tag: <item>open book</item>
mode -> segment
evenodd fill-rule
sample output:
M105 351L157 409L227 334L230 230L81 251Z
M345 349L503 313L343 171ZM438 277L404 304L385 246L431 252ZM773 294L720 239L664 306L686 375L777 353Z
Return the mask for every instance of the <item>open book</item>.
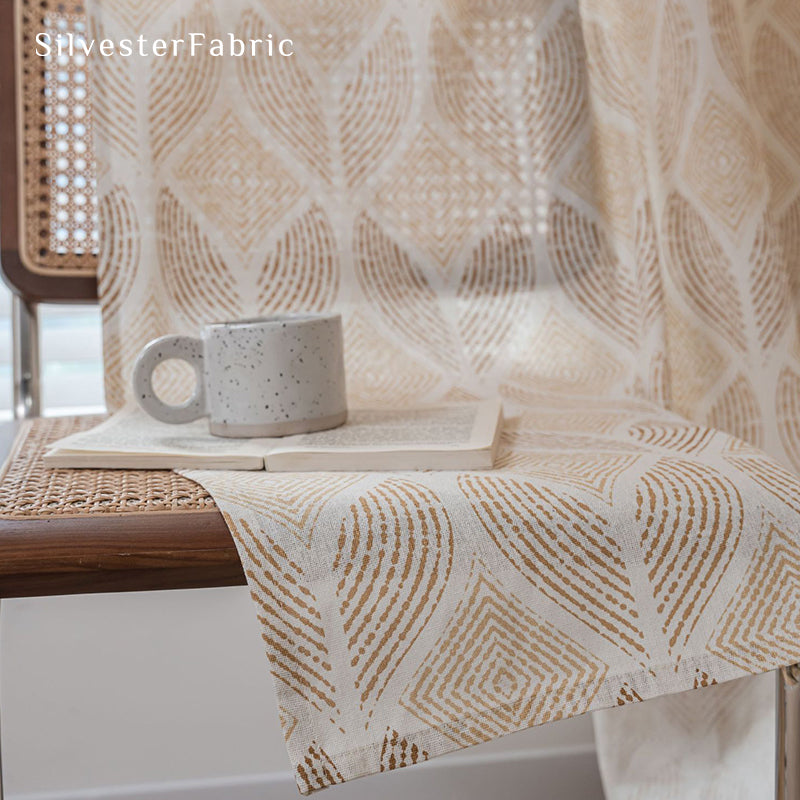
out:
M68 436L52 445L43 459L49 467L153 469L216 469L286 471L361 471L483 469L493 467L502 421L502 407L498 399L477 403L433 406L408 409L350 409L346 425L326 431L276 438L235 439L210 435L206 419L179 425L171 425L156 421L137 408L129 408L116 413L95 428Z

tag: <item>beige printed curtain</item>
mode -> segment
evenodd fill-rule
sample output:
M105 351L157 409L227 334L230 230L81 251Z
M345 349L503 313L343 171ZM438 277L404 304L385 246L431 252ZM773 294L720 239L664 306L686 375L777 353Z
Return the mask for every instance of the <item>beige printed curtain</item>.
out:
M697 469L740 469L730 480L752 506L773 508L763 489L787 502L775 514L793 514L794 471L800 470L800 345L796 328L800 243L800 14L793 0L348 0L93 0L92 35L188 38L188 33L291 36L296 48L292 58L151 57L94 59L92 72L102 234L101 275L107 398L111 409L128 402L130 365L143 344L158 334L195 331L204 321L288 309L339 309L344 315L350 401L354 404L406 403L501 394L513 421L501 466L537 486L569 486L574 505L564 511L574 524L586 502L606 527L641 528L627 478L650 457L683 455L689 464L654 467L643 485L673 489L660 514L695 506L674 499L699 481ZM198 475L228 512L235 536L269 563L279 550L293 569L337 573L343 553L313 565L306 561L318 525L339 526L335 502L314 481L224 486L212 475ZM740 672L710 662L659 682L599 681L603 688L568 707L487 725L494 735L568 714L716 682L774 666L782 656L772 650L726 657ZM307 789L382 767L381 753L405 738L390 723L381 729L375 758L339 768L318 740L295 742L316 724L295 705L281 710L299 784ZM429 486L394 484L362 491L343 478L333 486L339 499L395 510L414 500L437 531L452 511ZM495 545L491 555L437 553L476 593L502 591L485 576L509 542L491 534L499 524L485 508L463 524ZM527 573L522 549L511 548L512 588L504 601L534 636L552 576ZM631 636L661 636L674 657L674 619L658 616L675 600L656 583L642 594L612 601L645 618ZM425 624L410 648L377 653L413 673L414 647L432 646L461 606L447 605L446 578L422 608ZM674 612L692 617L701 652L738 592L733 584ZM575 621L582 603L610 620L601 592L565 599L556 592L573 617L550 635L555 649L583 639ZM423 738L410 761L480 740L483 734L442 733L430 710L414 718L440 733ZM654 552L625 539L599 548L591 558L627 561L631 573L653 566ZM741 567L754 555L760 524L746 522L742 538L718 551ZM457 497L497 497L508 489L464 477ZM610 794L626 778L610 747L603 747ZM698 543L684 542L687 563L673 575L687 597L691 558L699 558ZM167 398L184 392L187 376L176 368L161 375ZM600 661L618 677L637 668L604 651ZM292 559L274 526L293 528ZM608 743L622 736L611 719L602 731ZM335 587L316 585L335 605L342 601ZM720 443L706 425L737 437ZM323 696L336 683L327 675L317 689ZM764 448L776 461L762 459L751 447ZM279 637L299 635L288 621Z

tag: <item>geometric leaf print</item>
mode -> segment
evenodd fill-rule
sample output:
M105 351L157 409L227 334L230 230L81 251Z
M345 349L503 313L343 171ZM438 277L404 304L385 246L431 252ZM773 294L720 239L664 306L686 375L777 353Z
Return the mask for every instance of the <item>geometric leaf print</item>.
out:
M606 346L600 337L583 332L568 318L551 309L547 313L540 327L528 341L511 364L508 379L511 384L520 384L522 390L508 384L503 386L504 394L522 399L527 389L533 392L550 391L562 393L577 392L582 394L587 392L600 396L611 391L623 378L626 365L620 360L618 351Z
M504 432L512 425L519 430L556 431L567 433L585 433L611 437L630 417L630 412L640 410L633 406L626 406L620 401L598 403L597 398L588 399L577 397L568 402L566 398L551 399L548 403L541 398L534 408L527 409L508 421L509 425L504 428ZM522 424L514 425L518 419ZM620 440L609 439L609 442Z
M344 334L348 401L357 406L406 406L430 400L434 389L442 382L442 376L413 358L403 346L392 336L388 337L380 333L361 312L355 312L345 325Z
M624 683L620 688L619 692L616 697L616 705L619 706L625 705L630 703L643 702L643 699L640 694L627 683Z
M697 85L698 54L694 27L682 2L675 1L664 4L660 49L657 71L658 77L658 91L656 101L656 117L659 122L657 129L661 168L665 173L669 171L676 156L683 133L685 114L693 88Z
M490 233L474 249L458 288L459 330L464 348L469 355L477 373L484 373L496 365L496 353L501 352L508 338L513 332L534 288L535 276L532 238L524 234L517 216L499 217Z
M630 421L633 415L638 416L640 412L652 409L632 401L626 401L621 398L601 401L597 398L556 396L546 399L541 396L536 404L509 419L503 429L504 434L513 429L516 433L515 441L524 448L524 432L558 431L571 434L590 434L606 438L607 443L627 446L629 450L641 452L641 448L631 445L618 435Z
M357 48L359 41L366 37L385 4L385 0L349 0L345 3L332 3L328 0L270 0L265 5L273 17L277 18L290 36L294 37L298 56L312 58L318 63L321 74L331 74L339 63ZM261 31L270 30L270 25L265 25Z
M517 176L518 162L513 121L508 114L506 86L493 80L491 72L481 67L484 63L480 56L471 55L448 29L442 18L437 16L433 21L430 43L433 74L433 96L442 116L466 139L501 171Z
M592 201L596 204L603 219L614 234L630 239L634 237L637 220L635 209L636 200L641 190L643 159L638 156L639 143L632 134L620 127L597 122L592 131L590 154L594 173L592 183Z
M774 141L769 143L763 142L762 156L769 186L770 195L769 199L771 207L775 209L783 208L794 194L797 188L793 173L787 166L785 155L778 153Z
M125 405L126 397L130 392L129 381L123 377L127 371L127 360L123 356L122 340L112 326L108 326L104 332L103 341L103 365L106 373L104 383L104 396L106 407L109 413L113 413L119 410ZM159 391L159 397L163 398L163 394Z
M620 474L632 466L637 460L639 456L622 454L585 452L573 453L550 452L546 453L512 451L508 453L499 455L495 468L525 476L533 476L565 484L576 489L590 493L607 503L611 503L615 484Z
M111 412L121 408L130 397L131 385L129 368L145 345L154 338L173 332L171 316L167 308L168 299L163 291L150 290L136 300L141 303L139 314L126 320L123 335L117 335L118 324L110 325L111 336L107 331L103 338L104 366L109 373L106 378L106 403ZM159 397L170 403L180 402L190 395L196 379L195 371L184 362L171 359L163 363L162 369L153 375L153 385Z
M204 231L169 188L164 187L158 194L156 208L156 234L160 261L163 265L167 293L186 324L195 327L198 322L238 318L242 313L243 302L230 270Z
M749 567L708 644L708 649L726 660L751 673L758 673L771 668L775 663L790 664L800 661L800 641L797 637L797 609L800 602L800 548L795 535L784 530L773 518L765 513L758 547L751 560Z
M105 69L94 71L92 75L91 113L94 136L100 138L108 145L128 157L135 157L137 149L136 108L136 96L132 70L127 59L119 56L112 56L106 59ZM90 19L90 34L94 40L101 41L107 37L104 27L100 22ZM160 6L163 0L155 0Z
M744 332L744 317L738 291L729 260L700 215L681 194L674 192L667 199L664 216L664 230L667 242L668 268L685 301L706 324L741 352L746 351Z
M586 60L580 16L569 7L548 31L536 51L534 69L527 70L523 91L523 105L527 112L526 123L527 143L538 176L552 176L565 154L589 121L589 113L586 85Z
M750 451L738 456L733 451L725 455L726 461L745 473L763 488L775 497L781 500L791 511L800 514L800 484L796 474L772 459L762 455L757 451Z
M729 365L729 360L716 343L716 337L709 335L709 331L689 320L687 310L676 303L665 305L665 326L669 334L670 362L670 390L673 410L691 419L697 417L698 409L703 407L709 395L716 390L721 379Z
M623 97L630 96L632 88L630 79L631 71L646 67L651 60L654 52L654 42L661 4L655 4L648 0L625 0L625 2L609 4L603 0L589 0L580 7L584 17L583 24L592 88L594 92L595 73L604 73L599 79L603 85L597 89L599 94L614 110L623 111L626 107Z
M294 167L303 166L309 173L327 182L331 180L330 145L320 94L315 82L298 57L279 58L236 58L241 84L250 108L275 139L293 155L286 161ZM243 38L260 38L269 27L268 21L252 9L246 9L238 25L243 32Z
M800 471L800 374L790 367L786 367L780 372L776 395L776 413L778 429L782 444L792 464L799 473Z
M616 436L594 435L577 427L587 419L580 413L566 412L550 419L539 414L526 411L504 421L501 439L501 448L496 464L506 466L509 470L526 472L528 464L536 471L537 455L548 458L554 453L576 458L575 469L564 467L567 475L578 484L577 474L584 474L584 470L578 465L581 458L602 457L613 454L637 455L646 449ZM598 464L598 473L590 479L596 494L611 489L610 484L602 477L603 469ZM524 395L519 399L531 402L541 401L541 396ZM591 473L594 469L586 464L586 472ZM576 428L570 426L574 421ZM514 396L514 392L506 392Z
M627 278L625 266L616 259L609 243L598 226L565 202L556 199L551 205L548 229L548 248L551 262L564 291L586 317L592 320L605 334L625 344L633 349L637 341L639 305L633 283Z
M331 308L338 293L340 277L339 255L333 228L328 217L319 205L313 205L293 222L268 255L258 279L258 293L257 306L260 311L275 313L283 311L325 311Z
M747 92L745 73L745 66L746 56L741 34L743 21L739 17L739 8L736 3L731 0L709 0L709 20L713 45L718 60L729 80L745 96Z
M364 294L381 313L383 321L397 334L415 347L421 357L430 359L451 370L458 368L456 345L448 324L442 313L437 296L421 268L386 233L365 211L355 222L354 245L357 278Z
M591 504L570 492L524 478L488 477L477 473L460 475L458 482L491 539L523 576L552 601L626 653L644 661L646 657L643 634L639 627L636 605L620 547L614 538L609 519L596 511L597 502Z
M130 370L141 347L156 334L195 333L201 321L297 311L342 313L349 406L391 407L503 397L505 417L494 470L390 472L190 471L225 513L252 595L298 786L304 792L422 761L530 725L729 679L798 657L800 591L800 336L795 332L800 283L800 108L800 4L794 0L357 0L169 0L96 0L93 35L116 40L140 29L149 40L204 31L207 45L194 57L93 59L91 104L101 236L99 281L109 404L131 401ZM696 765L703 740L716 747L715 720L737 733L741 715L714 704L713 693L674 722ZM293 56L211 58L208 39L231 30L240 38L292 38ZM79 178L79 134L55 135L57 104L51 100L52 127L41 155L35 135L24 160L58 159L61 180ZM174 360L164 366L163 394L171 401L194 384L193 369ZM59 210L55 187L33 186L72 227L74 192ZM622 761L636 767L638 731ZM59 98L55 73L47 86Z
M447 513L436 495L424 486L404 479L390 479L360 493L341 523L337 554L332 568L343 626L362 710L368 709L364 727L369 727L370 718L387 685L430 618L447 584L452 562L453 533Z
M670 421L658 420L648 421L633 424L629 430L629 435L636 440L652 447L658 447L685 453L699 454L714 436L714 432L706 427L699 426L680 420Z
M254 532L245 520L225 514L226 523L245 554L243 566L248 577L251 596L258 609L257 616L262 625L262 636L266 644L274 678L299 695L314 708L330 715L340 715L334 697L336 692L325 634L315 596L307 587L303 571L283 548L264 531Z
M740 234L745 216L750 213L764 191L764 181L760 173L752 168L759 156L759 144L749 121L713 90L704 99L691 132L690 146L682 170L684 180L716 220L726 227L731 236Z
M800 56L781 33L771 24L765 23L758 30L752 48L753 82L754 96L769 127L796 160L800 160L800 137L797 133L797 122L800 117L800 96L787 88L800 85Z
M327 753L316 741L312 741L302 760L295 765L295 779L301 794L308 794L313 791L344 782L344 778L339 769Z
M800 258L800 192L780 216L777 229L785 259L794 260ZM796 309L800 299L800 276L797 269L787 269L787 279L791 294L791 299L793 303L793 314L797 313ZM800 185L796 188L800 191Z
M420 749L416 743L410 742L407 737L401 737L397 731L388 727L381 749L380 760L380 772L389 771L425 761L428 759L428 751Z
M717 685L718 681L707 673L698 669L696 670L697 674L695 678L693 687L694 689Z
M356 74L346 86L340 102L340 122L342 161L348 184L352 187L358 186L379 167L398 139L409 112L413 91L410 44L407 35L396 20L392 20L381 36L360 62Z
M636 485L636 521L641 524L640 543L644 562L670 655L675 659L676 668L686 644L736 551L744 520L742 499L736 486L725 476L699 462L665 458L646 471Z
M311 548L314 536L315 526L327 502L359 481L362 476L351 473L265 473L261 471L247 472L237 476L237 481L230 481L228 473L222 471L198 472L219 503L232 504L258 512L274 526L294 537L304 548Z
M150 102L149 107L149 117L152 154L155 161L160 161L180 143L184 141L208 109L212 107L222 68L222 59L213 57L205 50L193 56L188 48L182 48L175 56L154 59L149 81ZM203 33L208 39L218 35L216 18L209 0L200 0L187 15L178 21L171 32L170 38L188 40L188 32Z
M651 202L645 199L635 210L635 234L636 278L639 301L641 305L640 314L643 334L646 334L655 323L663 318L664 304L658 234L655 227Z
M286 709L282 706L279 706L279 721L284 735L284 739L288 742L298 723L298 719Z
M540 22L554 4L552 0L480 0L443 0L439 5L444 9L455 27L457 37L472 51L478 54L478 59L489 68L506 67L513 64L521 49L529 43L530 33L537 31ZM506 29L528 33L528 38L516 37L505 40L503 33Z
M489 217L499 197L499 176L479 163L446 132L442 132L430 125L423 125L379 185L375 197L375 207L384 219L391 220L400 233L412 240L441 266L445 274L451 268L454 256L474 230L475 221Z
M794 0L775 0L770 4L772 17L776 25L782 30L787 38L795 42L800 42L800 8Z
M743 374L739 374L718 398L708 413L708 424L745 441L756 447L762 447L764 434L762 416L756 394L751 384Z
M399 704L462 748L521 729L581 713L587 710L608 670L606 664L544 619L503 586L476 556L463 596L442 635L401 695Z
M304 194L304 189L282 165L278 157L263 146L260 139L229 109L225 109L213 126L199 141L195 141L190 153L176 168L175 175L185 186L186 192L203 211L206 219L215 221L223 230L229 243L243 254L247 253L284 215Z
M627 78L628 62L633 44L632 37L626 37L623 43L615 40L614 33L618 40L633 21L625 20L619 27L595 22L584 22L583 26L585 41L587 64L591 89L611 108L629 118L637 113L637 87ZM631 15L637 14L644 18L653 14L641 10L635 11L627 10Z
M105 0L104 9L111 12L122 21L129 31L139 30L148 25L159 10L163 10L164 6L163 0L136 0L136 2L126 2L126 0Z
M777 240L775 229L766 216L757 228L749 260L751 265L750 280L750 289L759 343L765 356L778 342L792 320L790 288L784 261L785 255Z
M128 191L122 186L115 186L104 195L99 205L100 224L104 234L100 241L103 259L111 268L98 272L98 290L103 296L105 300L102 311L106 321L121 309L136 278L141 250L141 234L135 207Z

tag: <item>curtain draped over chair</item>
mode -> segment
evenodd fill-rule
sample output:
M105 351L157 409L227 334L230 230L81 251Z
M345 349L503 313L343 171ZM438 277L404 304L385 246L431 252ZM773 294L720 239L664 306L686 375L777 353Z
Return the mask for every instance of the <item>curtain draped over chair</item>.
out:
M797 329L800 245L800 11L795 0L347 0L93 0L89 7L93 37L276 36L293 38L293 57L93 57L91 75L102 245L100 275L108 404L115 409L130 400L129 369L140 348L157 334L195 332L203 321L287 309L344 311L350 403L377 404L467 398L501 392L512 418L498 476L415 477L196 475L225 511L247 566L276 682L287 743L303 789L416 760L549 719L719 682L795 659L796 621L783 614L792 597L800 491L791 473L800 470L800 342ZM765 691L750 680L663 700L602 717L598 744L610 798L639 797L711 797L707 780L754 798L731 751L764 740ZM448 643L470 632L471 599L498 614L485 669L448 687ZM420 546L415 555L350 540L372 514ZM161 377L165 397L185 392L186 374L166 367ZM383 557L403 563L426 587L412 592ZM539 706L524 673L550 686L549 707ZM550 642L549 667L525 647L533 639ZM365 600L369 580L396 599ZM414 625L400 630L398 608L413 609ZM358 743L358 755L336 757L345 739ZM549 566L530 562L553 546ZM396 719L386 707L389 697L404 709ZM503 613L518 620L516 631L504 629ZM658 753L645 745L659 727ZM332 739L316 738L323 717ZM711 711L735 701L736 714ZM537 541L520 545L520 527Z

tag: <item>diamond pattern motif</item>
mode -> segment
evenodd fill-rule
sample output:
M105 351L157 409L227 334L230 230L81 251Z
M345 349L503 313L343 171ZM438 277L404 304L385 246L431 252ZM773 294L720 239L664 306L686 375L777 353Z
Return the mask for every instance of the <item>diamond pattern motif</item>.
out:
M377 197L379 208L406 235L416 240L434 256L442 266L446 267L474 227L477 220L485 218L498 198L499 191L476 164L450 147L438 133L427 125L396 168L378 190Z
M692 143L683 170L684 177L704 203L709 212L733 234L738 231L745 216L758 198L764 187L752 165L759 157L758 143L747 120L715 93L711 91L702 106L691 133ZM725 142L725 147L720 147L720 142Z
M185 188L203 210L208 219L219 221L229 243L243 252L247 252L264 233L277 223L301 196L303 188L281 164L278 158L266 149L258 138L247 129L234 114L225 114L199 148L192 151L178 167L177 176L183 183Z
M606 665L527 607L515 596L506 592L480 560L475 559L469 584L446 630L403 694L400 704L462 746L475 744L518 729L576 714L586 710L607 671Z
M758 673L770 668L773 663L790 664L800 660L800 643L796 635L800 604L800 548L796 538L766 515L761 540L739 589L709 642L709 650L749 672Z

